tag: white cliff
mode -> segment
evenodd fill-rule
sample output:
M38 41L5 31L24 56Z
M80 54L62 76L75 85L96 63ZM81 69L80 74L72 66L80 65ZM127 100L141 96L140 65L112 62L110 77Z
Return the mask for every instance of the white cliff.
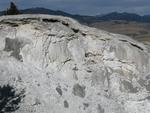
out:
M18 91L24 89L25 95L19 106L21 107L14 113L150 113L150 55L146 46L128 37L99 30L81 25L77 22L69 18L56 16L40 15L21 15L17 16L8 16L0 17L0 85L2 86L8 84L12 85Z

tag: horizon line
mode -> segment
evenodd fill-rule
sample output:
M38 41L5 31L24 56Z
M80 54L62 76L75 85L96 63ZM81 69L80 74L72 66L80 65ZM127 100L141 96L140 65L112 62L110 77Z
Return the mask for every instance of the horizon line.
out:
M105 15L113 13L120 13L121 14L126 13L131 14L135 14L139 16L149 16L150 14L142 14L144 15L140 14L131 12L121 11L114 11L102 14L94 15L88 15L84 14L86 15L82 14L76 14L70 13L66 11L60 10L56 10L43 7L29 7L31 8L19 9L21 12L23 10L34 9L38 8L41 9L39 8L43 9L55 11L58 11L72 15L86 16L90 16L93 17ZM6 10L0 10L0 12L4 12Z

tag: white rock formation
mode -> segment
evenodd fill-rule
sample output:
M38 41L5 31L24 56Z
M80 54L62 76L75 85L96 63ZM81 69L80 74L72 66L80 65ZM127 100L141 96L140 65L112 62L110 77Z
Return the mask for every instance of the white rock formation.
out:
M128 37L99 30L81 25L77 22L69 18L56 16L40 15L21 15L19 16L8 16L0 17L0 85L2 86L8 84L13 85L17 91L25 89L25 96L20 104L20 108L14 113L150 113L150 55L146 46Z

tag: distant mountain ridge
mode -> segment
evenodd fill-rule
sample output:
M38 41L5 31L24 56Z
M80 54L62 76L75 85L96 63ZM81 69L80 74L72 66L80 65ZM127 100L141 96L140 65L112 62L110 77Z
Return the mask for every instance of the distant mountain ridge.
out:
M125 12L121 13L115 12L114 12L100 16L98 16L99 20L109 21L110 20L124 20L129 21L144 22L150 22L150 15L147 15L141 16L137 14L133 13L129 13Z
M38 7L36 8L32 8L21 10L21 13L26 14L42 14L57 15L69 17L73 18L77 20L82 23L91 23L103 21L119 20L130 21L142 22L146 22L150 23L150 15L147 15L141 16L137 14L133 13L125 13L127 12L122 13L114 12L102 15L94 16L78 15L70 14L62 11L56 10L57 11L44 8L40 8ZM3 15L4 13L4 11L2 11L1 13L0 11L0 15Z
M56 10L56 11L44 8L32 8L23 10L20 11L24 14L42 14L57 15L64 16L73 18L77 20L82 23L84 22L87 23L91 22L95 20L95 17L93 16L89 16L79 15L75 15L67 13L62 11Z

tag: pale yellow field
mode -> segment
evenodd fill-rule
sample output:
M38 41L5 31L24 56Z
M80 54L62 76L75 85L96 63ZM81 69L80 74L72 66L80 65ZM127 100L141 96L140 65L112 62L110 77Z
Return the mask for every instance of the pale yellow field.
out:
M103 22L93 23L88 26L96 27L96 28L105 30L110 32L122 34L129 36L139 41L146 42L144 41L149 41L150 43L150 23L139 23L135 22L119 21L108 21L110 22L106 21L108 22Z

